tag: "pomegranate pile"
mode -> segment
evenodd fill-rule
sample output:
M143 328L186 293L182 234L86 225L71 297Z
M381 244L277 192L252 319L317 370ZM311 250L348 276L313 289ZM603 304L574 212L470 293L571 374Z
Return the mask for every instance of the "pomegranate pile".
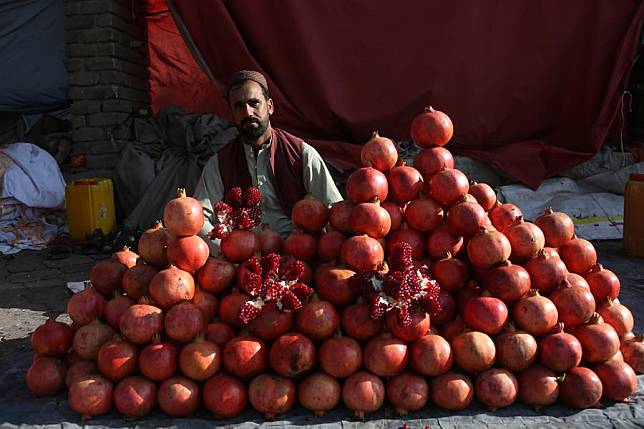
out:
M142 235L137 254L126 248L93 266L86 289L72 297L66 306L73 325L50 319L32 333L34 359L25 379L33 396L53 396L68 388L68 405L85 419L114 409L131 419L144 416L157 406L170 417L188 416L203 407L219 419L236 416L250 406L269 419L289 411L297 402L319 416L342 403L360 418L381 408L386 401L401 414L433 406L448 410L465 410L475 398L491 410L506 407L517 401L540 409L559 401L578 410L596 405L600 400L625 401L636 389L636 373L644 372L644 341L633 333L633 315L619 300L620 282L614 273L600 265L593 244L574 235L574 226L568 215L548 209L532 222L523 218L520 207L498 201L490 185L472 182L454 166L452 154L443 147L452 137L453 127L448 115L428 107L411 124L411 137L422 149L411 166L402 163L395 142L376 133L362 148L362 166L349 177L346 190L348 199L328 206L310 196L298 202L291 213L295 231L285 240L261 223L260 190L233 188L214 208L219 221L210 236L221 240L221 257L210 257L207 243L197 234L204 224L201 205L182 191L165 206L163 220Z

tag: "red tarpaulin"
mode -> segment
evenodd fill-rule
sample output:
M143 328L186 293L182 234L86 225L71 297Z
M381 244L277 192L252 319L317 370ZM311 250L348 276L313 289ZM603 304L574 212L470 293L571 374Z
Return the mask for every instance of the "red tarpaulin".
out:
M174 0L173 7L216 82L225 82L233 71L248 67L266 73L277 110L271 122L308 140L331 162L342 168L357 166L359 145L367 141L374 129L396 140L408 139L410 122L428 103L450 115L456 129L449 150L493 163L533 188L546 178L591 157L601 147L618 112L621 93L625 87L644 14L644 2L633 0L614 2L582 0L559 2L461 0L450 2L415 0L401 2L329 0L322 2L283 0L279 2L203 0ZM203 74L190 83L190 77L155 90L157 96L194 112L196 103L203 107L203 97L186 96L197 85L205 92ZM172 59L158 54L152 79L176 72ZM213 102L210 112L225 114L225 105ZM213 100L221 96L212 82L207 88Z

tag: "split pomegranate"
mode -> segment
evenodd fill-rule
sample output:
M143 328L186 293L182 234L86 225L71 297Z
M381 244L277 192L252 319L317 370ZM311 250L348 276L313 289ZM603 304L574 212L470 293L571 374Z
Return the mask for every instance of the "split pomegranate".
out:
M67 303L67 313L74 322L80 325L85 325L89 323L93 320L102 317L107 301L104 296L97 292L89 281L85 286L84 290L72 296Z
M402 416L407 415L409 411L415 411L423 408L427 403L429 396L428 385L424 378L415 374L409 372L405 372L389 379L386 386L386 394L389 401L395 408L397 413Z
M322 271L317 277L315 282L317 293L320 299L328 301L337 307L344 307L354 302L356 298L355 292L349 281L349 280L356 272L345 268L334 266Z
M345 309L342 314L342 328L345 333L351 337L359 341L365 341L379 334L381 331L384 324L384 319L379 319L375 320L370 317L370 306L365 303L359 303L350 306Z
M222 258L217 258L209 257L205 265L199 270L197 272L195 276L199 285L207 291L216 294L221 294L228 291L235 281L236 270L234 265Z
M483 209L478 203L464 199L459 201L450 207L447 213L447 228L450 234L455 237L463 236L468 238L477 234L485 226L488 221L488 217Z
M583 409L591 407L598 403L602 395L602 383L598 376L590 369L583 367L576 367L571 369L566 373L563 381L560 386L560 399L569 406L574 408Z
M43 356L35 359L30 367L27 371L25 378L27 386L31 394L36 397L54 396L65 388L65 384L66 368L63 362L59 359L52 357L47 357Z
M138 362L141 373L146 377L151 380L159 382L167 379L176 374L178 366L178 355L177 348L172 344L168 342L161 342L158 334L151 344L149 344L140 352Z
M327 301L321 301L314 295L310 301L306 303L297 311L295 325L297 330L302 333L315 342L319 342L331 337L338 327L340 323L340 317L338 312L335 308L333 304Z
M524 216L522 212L516 205L508 203L501 204L500 202L497 202L494 208L490 209L489 216L491 221L493 225L498 231L503 232L507 226L511 224L515 221L518 216Z
M408 228L404 223L400 230L396 231L388 236L386 246L388 255L392 252L393 246L397 243L406 242L412 247L412 259L417 260L421 260L425 252L425 239L422 233Z
M355 234L366 234L371 237L376 239L380 239L384 237L388 234L391 227L391 219L387 210L380 206L380 202L377 199L373 202L357 204L352 210L350 218L350 224L352 229Z
M514 222L506 227L503 232L510 242L512 248L511 259L518 261L523 261L537 256L539 252L545 247L545 239L542 231L533 223L524 221L521 215Z
M637 389L637 376L631 367L626 363L614 360L609 360L597 366L594 371L601 381L602 385L602 397L609 400L616 401L628 401L630 397Z
M201 312L192 302L181 302L168 310L165 315L164 320L164 327L166 335L171 339L183 343L187 343L193 340L197 334L203 330L206 325Z
M199 201L191 197L186 197L186 190L183 188L177 188L177 198L171 200L165 205L163 213L163 223L169 232L177 236L188 236L197 234L202 228L204 221L203 209Z
M73 342L74 332L70 326L64 323L56 321L56 318L52 316L43 324L36 328L31 337L31 344L34 352L40 356L60 357L66 354L71 347Z
M574 238L557 248L561 258L566 265L569 271L579 274L584 274L597 263L597 256L595 248L589 241L578 238Z
M229 418L237 416L245 409L247 402L247 397L246 388L242 382L236 378L227 374L219 374L210 378L203 386L203 398L204 406L215 416L219 418Z
M616 354L620 347L620 343L618 335L610 325L601 321L599 316L596 312L588 323L577 327L573 333L581 343L583 352L582 356L584 361L595 363L606 361Z
M454 168L454 160L451 152L444 148L440 147L433 147L431 148L423 149L416 157L414 161L414 167L419 171L426 182L430 180L433 175L444 168Z
M116 289L121 287L123 276L128 269L125 265L120 262L115 256L98 262L92 267L89 273L90 282L99 293L106 297L111 297Z
M120 294L118 291L115 291L115 296L106 304L104 312L104 319L109 325L115 329L119 329L121 316L127 311L127 309L136 303L133 299L128 296Z
M297 202L293 207L291 214L292 221L295 227L301 229L310 234L318 234L326 224L328 220L328 209L323 203L311 195L307 195L305 198Z
M218 345L210 341L206 340L199 334L194 341L184 346L179 355L179 367L182 373L193 380L198 381L204 381L216 374L219 370L221 366L222 356L221 351Z
M500 299L489 296L478 296L470 299L465 306L463 313L465 323L471 326L475 329L487 334L495 334L500 332L508 319L508 310L506 305Z
M119 381L134 374L137 368L138 351L135 345L122 339L118 335L116 337L104 343L99 350L97 358L98 369L103 376L112 381Z
M579 286L573 286L565 279L558 288L550 294L549 298L554 303L557 308L559 321L563 322L568 326L576 326L587 322L592 316L595 311L595 301L593 296L590 291Z
M485 183L478 183L474 181L470 183L470 184L468 193L472 195L485 211L488 212L495 206L497 199L496 194L492 187Z
M603 268L602 264L595 264L589 271L584 274L584 277L587 282L596 302L603 302L609 298L614 300L618 297L620 289L620 282L617 276L611 271Z
M446 373L451 367L453 363L453 356L451 348L446 339L439 335L430 334L422 337L415 341L411 346L410 359L413 370L422 375L427 376L437 376Z
M441 170L432 176L427 187L427 193L440 203L447 206L455 203L461 198L468 194L469 188L469 182L465 174L459 170L453 168L451 169L445 169Z
M449 142L453 134L453 125L451 120L448 115L441 111L435 109L431 106L427 106L423 112L417 115L411 123L410 132L413 141L421 147L425 148L433 146L443 146Z
M506 304L513 304L524 296L529 292L531 285L530 275L521 265L515 265L508 261L505 261L500 264L491 268L486 274L484 284L485 288L495 297L500 299Z
M120 319L120 330L125 337L130 341L136 344L144 344L149 343L156 334L160 334L163 328L163 312L160 308L148 304L149 301L145 298L142 298L140 303L129 307Z
M350 215L355 205L351 201L345 200L332 204L331 208L329 212L329 221L332 226L337 230L343 233L348 234L352 234L352 232L349 220L350 219Z
M397 338L407 342L412 342L426 335L429 330L430 324L430 318L428 314L424 312L412 312L411 323L408 327L404 327L399 324L398 316L397 312L390 311L385 318L387 329L391 334Z
M497 336L494 341L496 350L496 364L514 372L522 371L527 368L534 362L537 357L537 343L534 337L525 331L518 331L513 327L511 327L502 334Z
M378 376L389 377L399 374L406 368L409 360L409 352L407 344L399 339L391 337L389 333L384 333L379 336L373 338L369 340L364 348L363 357L364 365L369 371Z
M113 408L113 387L112 383L98 374L94 374L83 377L70 385L68 395L68 403L70 408L81 415L81 419L85 420L94 416L108 413Z
M114 391L114 404L118 412L129 418L137 418L142 417L150 413L150 412L156 404L156 397L157 389L155 384L149 380L139 376L135 376L126 378L119 382Z
M597 311L604 321L613 327L620 338L633 330L634 326L634 320L631 311L625 306L619 303L615 303L612 299L608 298L607 302L601 307Z
M309 376L300 382L298 386L298 399L300 404L304 407L314 412L316 416L322 416L325 412L334 409L339 402L341 395L341 387L338 381L334 378L321 372L317 372Z
M237 229L232 231L231 231L227 237L221 240L220 247L221 251L228 261L235 263L241 263L253 256L260 248L261 244L258 235L251 231Z
M97 320L94 321L86 325L82 326L75 332L73 340L73 348L82 359L96 359L100 348L104 343L111 339L115 332L109 325L101 323Z
M284 242L284 251L286 255L289 255L298 260L305 261L311 261L315 256L317 252L317 239L312 235L296 229Z
M223 352L223 364L226 371L241 378L248 378L253 377L265 371L268 365L268 348L262 340L256 338L245 336L238 336L229 341L225 346Z
M194 381L182 376L174 376L163 381L159 387L157 396L158 404L162 411L169 416L174 417L180 417L187 416L194 413L198 408L200 404L199 391L199 385Z
M540 363L549 369L558 373L565 372L577 366L581 362L582 354L582 346L578 339L574 336L563 331L565 326L560 322L551 335L544 336L539 342L539 357Z
M541 292L546 293L550 293L566 279L568 272L566 266L559 256L556 250L551 248L544 248L537 256L525 262L524 267L529 273L532 287L537 289Z
M344 378L349 376L359 370L362 364L362 349L359 343L355 339L344 336L337 336L328 339L320 346L318 355L320 366L327 374L337 378Z
M335 261L339 260L342 245L347 238L344 234L336 230L332 230L319 237L318 244L318 258L320 261L327 262Z
M206 339L215 343L220 346L221 350L225 346L227 342L236 336L235 330L228 325L224 323L220 322L213 322L208 325L206 330L205 337Z
M556 307L552 301L546 297L540 296L537 290L532 289L528 295L520 299L515 305L513 309L513 318L518 327L535 336L545 335L551 331L557 323L558 319L558 312Z
M462 410L468 407L472 401L474 396L474 387L469 379L466 375L457 373L450 372L431 379L430 384L430 389L431 401L438 406L447 410Z
M341 250L341 260L346 263L348 267L356 271L373 270L377 269L380 264L384 261L384 251L382 245L376 240L366 235L358 235L347 239L343 244Z
M376 130L372 135L371 139L364 144L361 150L361 162L364 167L374 167L380 171L385 172L393 168L398 160L398 150L393 140L385 137L381 137Z
M404 216L404 211L402 207L398 204L390 201L386 201L380 204L388 213L390 217L391 223L390 232L399 230L402 224Z
M416 198L423 189L424 187L424 182L420 172L414 168L403 164L391 169L387 177L389 189L389 195L391 200L399 204L404 204ZM385 201L381 197L380 201Z
M620 349L623 355L624 361L632 367L637 374L644 374L644 343L641 336L639 336L623 341Z
M357 372L349 377L344 383L342 390L342 397L344 405L355 413L355 417L364 420L365 413L376 411L383 405L385 397L385 387L380 378L368 372Z
M280 375L290 378L298 378L309 372L315 364L317 356L315 347L312 341L306 336L296 333L289 333L281 336L274 341L270 350L269 360L271 368Z
M475 391L477 399L492 410L509 406L515 401L518 395L519 386L516 378L509 370L502 368L492 368L478 375L475 381Z
M251 333L261 339L267 341L271 341L280 336L285 334L290 331L294 323L295 316L293 312L283 312L279 310L274 302L268 302L263 306L260 314L248 324L248 328Z
M496 352L494 343L490 337L484 333L476 331L469 331L456 336L451 343L452 350L456 364L465 371L473 373L479 373L488 369L493 365L496 356Z
M376 197L381 201L385 201L389 192L389 188L387 178L383 173L376 169L371 167L365 167L355 170L349 177L346 184L346 192L349 199L353 204L358 204L373 201ZM340 226L334 225L335 228L345 232Z
M412 200L406 207L404 213L405 223L415 230L423 232L428 232L433 230L440 226L443 220L443 209L441 205L431 198L425 196Z
M169 231L163 227L162 223L158 219L153 227L145 231L140 238L138 242L138 248L139 256L147 263L156 267L163 267L167 266L168 262L166 251L167 247L167 241L170 235Z
M543 232L545 239L545 245L550 247L557 248L571 240L574 234L574 224L571 218L566 213L560 212L554 212L552 208L548 208L540 216L535 219L535 223Z
M281 237L278 233L274 231L269 228L268 224L261 224L261 230L258 234L260 245L261 255L267 255L271 253L276 253L280 254L282 250L283 245L283 241Z
M469 241L467 248L467 253L470 263L477 268L488 268L498 263L509 259L511 252L511 245L507 238L501 233L497 231L488 231L483 229Z
M143 296L149 296L149 285L153 277L157 274L157 270L153 266L146 263L141 259L139 259L136 265L125 272L122 279L122 285L123 289L128 296L134 300L137 300Z
M240 328L244 325L239 316L241 306L246 302L250 300L250 296L244 293L241 293L235 288L232 293L223 297L220 303L219 310L219 316L223 322L234 328Z
M427 251L430 258L436 260L444 257L445 253L448 252L452 255L457 255L461 250L463 246L463 237L456 237L451 234L446 224L444 224L431 232L427 237L426 244Z
M96 361L92 360L80 360L69 366L65 376L65 384L68 388L74 382L88 375L95 374L99 374L98 367Z
M527 405L533 406L535 409L539 410L543 407L551 405L557 401L559 394L559 382L556 374L552 371L538 364L534 364L520 373L517 378L519 389L519 400Z
M159 307L163 309L167 309L185 300L190 300L194 297L195 287L193 276L189 273L171 264L169 267L158 272L152 279L149 286L149 290L150 296Z
M248 390L248 397L251 404L257 411L263 414L266 419L270 420L276 417L276 415L288 412L294 406L296 399L296 386L292 381L286 378L271 374L260 374L251 381Z
M210 252L209 248L205 241L197 235L183 237L173 237L168 240L167 254L170 263L183 270L192 273L204 266L209 256Z

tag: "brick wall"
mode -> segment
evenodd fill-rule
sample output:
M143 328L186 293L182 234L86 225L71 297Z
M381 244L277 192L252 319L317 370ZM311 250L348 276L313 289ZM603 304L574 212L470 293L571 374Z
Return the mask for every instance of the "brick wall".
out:
M129 124L134 115L147 112L149 108L149 89L147 81L147 68L148 62L144 7L145 3L137 0L65 0L65 47L69 80L69 98L73 117L72 130L73 154L86 154L87 169L111 169L116 165L121 149L131 138Z

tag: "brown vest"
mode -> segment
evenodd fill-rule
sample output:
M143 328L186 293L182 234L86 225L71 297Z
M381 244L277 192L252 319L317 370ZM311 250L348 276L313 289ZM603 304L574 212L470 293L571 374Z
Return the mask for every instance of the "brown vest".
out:
M303 141L297 137L277 128L272 128L272 141L270 149L270 166L274 179L275 188L284 212L290 217L293 206L307 194L303 181ZM239 136L217 152L221 178L226 192L232 188L237 187L246 188L252 186L252 181L248 170L243 143Z

